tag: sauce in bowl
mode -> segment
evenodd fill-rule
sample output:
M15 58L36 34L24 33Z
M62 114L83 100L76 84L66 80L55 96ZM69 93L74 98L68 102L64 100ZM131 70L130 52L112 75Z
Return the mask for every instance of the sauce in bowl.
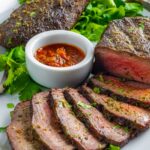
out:
M36 53L35 58L40 62L46 65L54 67L67 67L75 65L81 62L85 57L85 53L79 48L75 46L66 44L52 44L38 49Z

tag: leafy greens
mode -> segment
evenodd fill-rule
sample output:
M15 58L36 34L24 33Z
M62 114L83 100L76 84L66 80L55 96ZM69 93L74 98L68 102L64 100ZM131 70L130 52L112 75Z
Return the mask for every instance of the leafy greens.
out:
M41 91L41 87L33 81L30 77L26 68L25 61L25 55L24 46L19 46L17 47L12 49L4 54L0 54L0 71L5 70L7 71L7 78L3 85L5 87L6 91L6 93L12 94L19 93L19 96L20 100L27 100L31 99L34 94L40 91Z
M19 4L21 4L21 5L25 3L31 3L32 0L18 0Z
M117 146L110 144L107 150L120 150L120 148L121 147Z
M123 0L91 0L91 1L81 16L79 20L72 30L73 31L81 34L85 36L90 40L96 42L97 42L107 27L110 21L114 20L115 19L120 19L126 16L140 16L143 9L143 8L142 4L136 3L130 3L126 2Z

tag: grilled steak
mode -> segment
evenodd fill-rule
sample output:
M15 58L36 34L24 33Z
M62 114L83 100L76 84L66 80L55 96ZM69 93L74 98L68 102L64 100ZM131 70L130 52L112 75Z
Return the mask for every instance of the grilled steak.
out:
M71 103L74 108L76 115L88 126L91 131L91 132L95 134L95 136L101 140L103 139L106 142L116 145L122 146L127 143L128 140L130 136L130 134L125 131L124 130L124 129L119 128L115 128L116 124L112 123L105 119L103 115L95 108L91 106L89 102L80 94L78 92L76 89L67 89L65 92L65 96L67 100Z
M85 7L89 0L39 0L34 0L33 2L27 3L23 5L11 14L10 18L0 25L0 45L1 45L8 48L17 46L17 45L26 43L30 38L39 33L44 31L60 29L64 29L68 30L72 28L81 14Z
M150 84L150 30L150 18L139 17L136 17L132 18L126 18L118 20L112 21L103 36L101 40L96 47L95 52L96 62L95 60L94 71L95 73L100 71L103 70L113 75L123 77L137 81L145 83Z
M64 137L61 132L61 131L57 122L55 121L54 116L51 109L49 104L48 97L49 92L44 92L37 94L33 97L32 101L33 113L32 121L32 125L34 129L38 135L41 141L46 144L48 148L52 150L70 150L74 149L74 147L66 142L65 138Z
M135 128L142 129L142 130L148 128L150 124L150 112L140 108L121 102L115 100L107 96L99 94L96 94L93 90L86 86L83 86L81 90L85 97L90 101L97 104L98 105L103 108L104 111L109 113L109 117L112 116L113 120L122 125L127 125L128 127L130 122L130 127L134 128L132 127L134 126Z
M65 99L63 94L63 90L59 89L52 89L50 93L50 101L54 111L56 117L62 126L64 132L72 141L78 148L78 149L85 150L93 150L104 149L105 145L100 142L95 138L93 136L87 129L82 122L79 121L73 113L70 106Z
M112 97L116 97L119 100L123 100L121 101L127 102L131 104L138 105L146 108L150 108L150 88L149 86L145 86L142 84L138 83L138 85L132 84L132 81L130 85L129 82L122 81L118 78L110 76L102 75L98 76L100 77L93 78L91 79L90 84L92 87L100 87L102 89L101 92L108 95ZM101 77L102 79L102 80L100 79Z
M8 137L11 144L13 150L46 150L47 148L43 146L43 144L39 141L35 140L33 130L32 132L31 117L32 115L31 106L30 102L23 102L19 104L18 104L15 109L13 115L12 121L10 125L8 126L7 131Z

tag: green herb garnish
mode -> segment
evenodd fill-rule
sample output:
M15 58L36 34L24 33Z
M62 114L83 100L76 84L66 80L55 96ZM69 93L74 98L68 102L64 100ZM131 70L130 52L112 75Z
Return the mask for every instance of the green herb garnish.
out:
M139 16L143 15L141 13L143 9L143 5L135 2L136 3L129 2L131 3L126 2L123 0L91 0L89 4L85 10L82 14L79 20L72 30L73 31L81 34L85 36L92 41L97 42L101 37L103 33L107 27L110 21L114 20L115 19L120 19L125 17L128 16L132 17L133 16Z
M97 105L97 103L92 103L91 106L96 107Z
M140 23L139 26L140 29L144 30L145 27L144 23Z
M60 107L63 108L61 107L67 108L71 108L72 107L65 99L60 101L59 102L59 107Z
M85 109L90 109L92 106L84 103L80 101L76 104L79 106Z
M93 90L96 94L100 94L101 91L99 87L94 87Z
M30 15L30 17L35 17L36 16L36 12L31 12Z
M18 0L19 4L21 4L21 5L25 3L27 3L28 4L32 2L34 0Z
M121 147L117 146L110 144L107 150L120 150L120 148Z
M119 125L117 125L113 127L115 128L113 129L122 129L126 132L128 133L129 132L129 128L128 127L124 127Z
M117 126L114 126L114 130L115 129L123 128L119 125L115 125Z
M26 68L25 59L25 50L24 46L19 46L17 47L12 49L4 54L0 54L0 71L5 70L7 71L7 78L3 85L5 87L6 91L6 93L11 94L19 93L19 96L20 100L30 100L35 93L40 92L42 87L40 86L31 79L28 72Z
M98 77L99 81L104 82L104 80L103 75L99 75L99 79Z
M12 103L8 103L7 106L7 108L11 109L14 108L14 104Z
M7 127L0 127L0 133L5 132Z

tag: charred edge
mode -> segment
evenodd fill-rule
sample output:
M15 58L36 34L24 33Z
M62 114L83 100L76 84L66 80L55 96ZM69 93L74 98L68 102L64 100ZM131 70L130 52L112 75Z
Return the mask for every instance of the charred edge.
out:
M47 146L42 140L41 141L39 135L37 134L32 125L32 121L33 111L32 101L30 101L30 105L31 117L31 131L33 136L33 140L35 140L40 144L38 145L42 145L43 146L42 150L49 150L48 144Z
M104 140L104 137L101 136L101 138L99 135L95 130L90 124L90 122L89 122L87 117L83 114L82 114L78 108L74 102L73 104L73 100L69 93L66 91L64 91L64 95L66 99L73 107L73 111L78 119L82 121L87 128L92 132L90 133L95 133L91 135L95 136L94 137L99 139L99 140L108 144L108 140Z
M39 136L33 128L31 129L33 136L33 140L35 140L40 144L38 145L42 145L43 146L42 150L50 150L48 146L49 145L47 145L43 142L41 141Z
M87 116L81 113L79 109L77 108L76 104L73 103L73 100L69 93L66 91L64 93L65 97L68 101L71 105L72 103L74 113L76 114L76 117L80 119L85 125L89 130L91 133L95 133L91 135L93 135L96 139L97 138L102 142L106 143L108 145L109 143L114 144L114 141L108 139L104 136L101 135L100 137L99 132L98 133L90 123L88 120ZM121 146L121 147L125 145L128 141L124 141L123 143L115 143L115 145Z
M49 95L48 98L49 96L50 106L54 114L54 116L55 120L58 125L58 127L60 130L60 132L64 133L64 137L67 141L67 142L71 144L76 148L73 150L77 150L77 148L76 144L67 133L66 130L67 132L67 130L64 125L62 125L60 120L58 116L57 115L56 111L54 107L55 107L54 100L52 94L52 90L49 91Z
M115 100L121 101L132 105L144 108L150 110L150 106L148 106L142 102L138 100L130 98L124 97L120 95L116 94L109 90L103 88L99 86L99 87L101 90L101 94L103 94L113 98L115 98ZM93 82L91 81L89 81L88 84L89 87L94 88L95 86Z
M98 104L97 106L96 104L96 107L99 111L103 113L104 117L110 121L111 122L115 122L122 126L125 126L129 128L130 132L130 138L133 138L143 131L144 131L149 127L147 126L144 128L142 128L138 126L138 127L129 121L123 118L124 117L119 117L111 113L102 106L103 105ZM79 92L86 98L87 98L87 100L91 103L95 103L95 102L84 89L80 88Z

